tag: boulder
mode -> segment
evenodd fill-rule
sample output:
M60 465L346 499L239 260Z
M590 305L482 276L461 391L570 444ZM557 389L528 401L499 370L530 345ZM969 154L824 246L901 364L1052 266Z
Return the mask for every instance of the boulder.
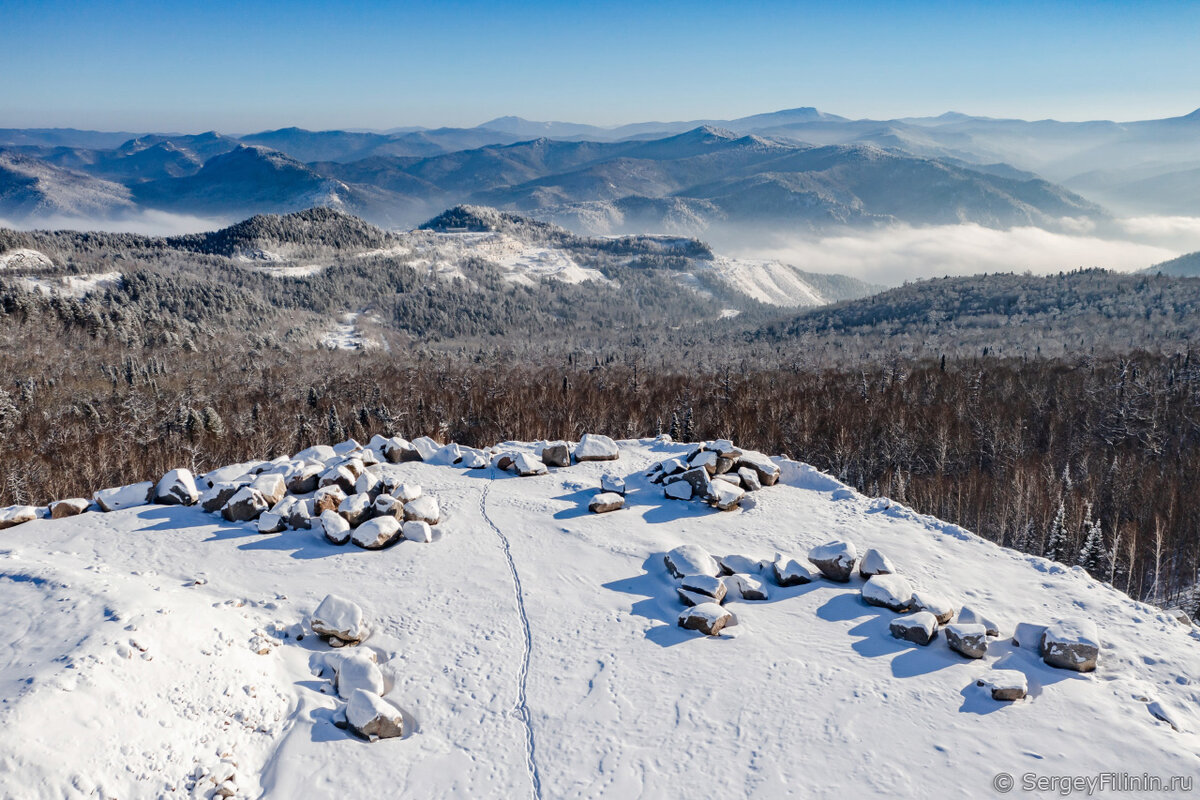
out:
M414 501L423 495L423 490L421 486L414 484L402 483L395 487L390 493L402 503L406 504L410 502Z
M365 493L352 495L348 497L340 503L337 509L338 513L342 515L352 527L359 525L371 517L372 507L372 499L370 495Z
M574 449L574 457L578 462L595 461L605 461L616 460L620 457L618 447L612 439L606 436L594 434L584 434Z
M571 464L571 454L568 445L564 442L556 442L543 448L541 455L541 459L547 466L562 467L569 467Z
M829 579L838 582L848 582L853 572L857 556L857 551L852 543L835 540L813 548L808 555L808 559Z
M352 532L351 526L342 515L335 511L327 510L321 513L319 517L325 539L335 545L344 545L350 540Z
M258 491L271 506L281 501L286 494L286 485L282 474L268 474L259 475L251 484L251 487Z
M464 455L460 466L467 469L480 469L487 468L489 464L489 458L482 452L474 450L469 450Z
M1013 633L1012 642L1015 646L1027 649L1034 649L1040 651L1042 638L1047 626L1021 622L1016 625Z
M1098 630L1094 623L1088 620L1061 620L1048 626L1043 633L1040 648L1043 661L1053 667L1081 672L1089 672L1096 669L1099 654L1100 642Z
M816 577L810 569L795 559L778 555L772 564L772 572L775 582L782 587L786 587L811 583Z
M439 504L434 497L423 495L404 505L404 515L406 521L416 520L425 522L432 526L436 526L441 520Z
M374 450L369 448L368 448L357 451L353 455L356 457L367 467L373 466L380 463L380 459Z
M894 638L915 643L922 646L927 645L937 636L938 624L933 614L925 611L918 612L892 619L889 624L889 631Z
M727 588L722 578L708 575L690 575L682 578L679 583L678 588L681 598L691 606L697 603L688 601L688 597L699 597L701 602L723 602L727 593Z
M761 571L763 562L759 560L753 559L742 555L732 554L717 558L720 567L721 573L726 575L737 574L753 574Z
M261 514L258 519L258 532L262 534L277 533L285 531L287 527L283 517L279 514L269 511Z
M320 476L325 469L322 465L308 463L291 473L286 480L286 490L293 494L305 494L315 491L318 487Z
M954 618L956 610L953 604L945 597L928 591L918 590L912 595L912 609L916 611L927 611L935 616L939 624L945 625ZM959 622L970 622L960 618Z
M764 601L769 599L765 583L759 578L753 575L744 573L735 573L725 578L725 583L732 593L744 600L751 601Z
M699 451L688 458L688 468L702 468L706 470L710 476L717 472L717 463L720 457L717 453L708 451Z
M464 455L463 448L456 443L451 443L441 447L428 458L422 460L431 464L447 466L455 465L461 462Z
M891 561L880 551L874 548L870 548L865 551L859 565L859 573L861 577L866 578L882 574L891 574L897 572Z
M373 659L362 652L356 652L338 660L333 680L335 688L339 696L348 700L355 690L362 690L378 695L382 694L385 690L383 674Z
M111 512L147 504L155 487L155 483L147 481L120 487L99 490L94 494L94 499L101 511Z
M51 519L59 519L73 516L86 512L90 505L90 501L84 498L72 498L52 502L49 506L49 511Z
M414 446L408 441L398 437L393 437L386 442L382 449L383 454L388 461L393 464L417 461L421 460L420 454Z
M602 492L593 496L589 502L588 508L591 513L604 513L621 509L624 505L625 499L622 495L609 492Z
M332 639L336 639L347 644L357 644L366 638L368 632L363 620L364 616L361 608L353 602L334 594L328 594L309 618L309 627L317 635Z
M614 493L623 496L626 494L626 482L622 477L610 472L603 474L601 481L601 491L607 493Z
M691 484L685 481L675 481L667 484L664 488L664 494L666 498L688 501L692 499L693 491Z
M1000 701L1014 701L1025 697L1028 690L1027 678L1024 673L1016 670L1000 669L993 669L977 680L975 685L989 689L992 699Z
M314 513L318 515L327 510L336 511L347 496L344 490L338 485L330 485L319 488L313 497L314 507Z
M714 636L733 621L733 615L719 604L714 602L705 602L692 606L681 613L678 619L679 626L691 630L697 630L707 635Z
M893 611L900 612L906 611L910 606L912 601L913 591L911 584L903 576L892 574L881 574L871 577L863 586L861 592L862 599L869 605L886 608Z
M520 453L514 458L513 468L519 477L527 477L548 474L548 467L541 461L532 455L527 453Z
M315 445L297 453L292 457L296 460L305 461L311 463L323 463L332 459L337 455L332 447L325 445Z
M314 501L310 498L306 499L301 499L297 498L297 502L291 506L286 520L289 526L294 530L311 529L312 523L312 517L316 514Z
M220 511L233 495L238 492L241 486L232 482L221 482L214 485L203 493L198 499L198 503L204 511L211 513Z
M956 621L960 623L969 624L979 624L984 625L989 636L999 637L999 625L995 622L967 606L963 606L958 613Z
M363 448L356 440L352 438L332 446L333 454L343 456Z
M18 525L38 519L40 515L39 509L37 507L25 505L15 505L0 510L0 530L6 529Z
M404 721L402 712L377 694L359 689L351 694L346 707L346 718L350 729L360 736L369 740L403 737L405 733Z
M380 495L382 489L382 485L380 480L376 474L367 470L357 478L355 485L355 492L358 494L368 494L373 499Z
M355 482L365 472L366 466L362 459L355 455L351 455L334 465L337 468L343 469L350 473Z
M702 499L707 500L713 496L712 482L708 472L702 467L698 467L667 477L668 485L678 482L685 482L692 488L690 499Z
M1193 626L1193 620L1185 611L1177 607L1173 607L1164 611L1166 615L1179 624L1189 627ZM53 518L53 503L51 509L51 514Z
M379 494L373 503L371 509L371 516L391 516L403 522L404 515L403 504L398 499L388 494Z
M748 491L757 491L761 489L762 485L755 470L744 467L737 470L737 474L744 489Z
M430 543L433 539L431 526L426 522L418 520L412 520L403 523L402 528L402 536L405 540L423 543Z
M743 451L735 462L736 469L748 468L754 471L762 486L772 486L779 480L780 468L766 455L752 451Z
M191 506L196 503L200 496L193 473L189 469L172 469L164 475L154 489L153 501L158 504Z
M713 506L722 511L731 511L737 508L746 494L744 490L726 481L718 479L710 483L711 489L710 502Z
M510 471L512 468L516 458L517 453L503 453L497 455L494 460L494 466L501 471Z
M351 535L351 541L356 545L365 549L372 550L382 549L400 539L402 527L400 521L390 516L372 518L358 526Z
M977 659L983 657L987 653L988 640L986 628L979 624L954 623L945 627L946 640L950 648L968 658Z
M721 457L735 461L743 455L742 451L736 447L732 441L727 439L719 439L704 444L701 449L716 453Z
M357 477L350 469L343 465L336 465L329 468L319 476L318 488L335 486L347 494L353 493Z
M242 486L229 500L222 508L221 512L223 517L230 522L244 522L257 519L261 514L269 509L269 505L260 492L250 486Z
M661 473L664 478L684 472L688 469L684 461L678 458L672 458L659 463Z
M715 559L699 546L687 544L675 548L664 555L664 562L671 575L676 578L682 578L695 575L706 575L715 577L720 574L720 569Z
M436 453L442 447L438 442L427 436L422 436L415 439L411 442L412 447L416 450L422 461L427 461L433 458Z

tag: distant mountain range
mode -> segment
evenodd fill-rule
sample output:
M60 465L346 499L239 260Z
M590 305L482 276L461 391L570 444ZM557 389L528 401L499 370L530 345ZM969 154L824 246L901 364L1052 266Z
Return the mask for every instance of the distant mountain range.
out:
M650 231L695 235L722 226L815 229L903 222L916 225L970 222L993 227L1033 225L1053 228L1062 217L1103 219L1106 206L1119 213L1200 214L1200 111L1178 118L1124 123L1002 120L958 114L881 121L848 119L808 107L734 119L639 123L612 128L501 117L474 128L406 129L389 132L278 130L240 136L106 133L63 129L0 129L0 217L21 221L60 216L119 217L137 209L157 209L231 219L255 213L285 213L320 204L342 209L383 225L407 227L457 203L485 204L557 222L580 232L611 234Z

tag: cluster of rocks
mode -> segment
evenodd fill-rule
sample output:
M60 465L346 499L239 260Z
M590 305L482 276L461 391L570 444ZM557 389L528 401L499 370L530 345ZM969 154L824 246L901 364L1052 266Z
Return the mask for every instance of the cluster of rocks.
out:
M626 492L626 484L623 477L610 472L603 475L601 481L601 485L598 492L590 499L588 507L591 513L606 513L624 508Z
M736 624L736 618L724 605L727 599L758 601L768 600L767 586L755 573L762 569L762 564L740 555L731 555L717 559L697 545L683 545L668 552L664 557L665 566L676 582L676 595L687 608L678 617L678 626L713 636L718 635L725 627Z
M351 601L333 594L326 596L309 618L309 628L334 648L353 647L352 651L325 654L319 658L319 674L330 679L336 696L345 703L337 708L334 719L336 725L345 728L370 741L386 738L404 737L406 731L403 712L384 697L386 686L383 673L378 664L376 653L368 647L357 648L369 634L361 607Z
M548 474L549 467L564 468L576 463L595 461L610 461L619 459L619 448L611 438L596 434L583 434L577 444L572 445L563 441L551 442L542 447L540 457L528 452L509 450L499 450L493 453L490 463L498 469L516 474L522 478Z
M729 440L717 440L704 443L685 456L668 459L655 464L645 473L651 482L662 485L666 498L688 501L703 501L725 512L737 508L748 493L777 483L780 473L779 467L766 455L753 451L739 449Z

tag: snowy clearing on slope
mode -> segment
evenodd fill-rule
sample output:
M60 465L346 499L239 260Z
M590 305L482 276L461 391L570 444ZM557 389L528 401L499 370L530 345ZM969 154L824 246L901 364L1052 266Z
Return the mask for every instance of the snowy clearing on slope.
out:
M488 261L499 267L507 280L530 285L545 277L574 284L586 281L608 282L599 270L579 266L563 249L530 244L508 233L440 233L421 230L405 234L408 244L407 249L416 256L418 266L432 274L447 278L462 277L462 263L468 259L476 258Z
M81 298L92 292L119 285L123 277L121 272L108 272L104 273L38 277L28 276L18 276L14 280L27 291L53 295Z
M49 257L39 251L26 248L19 248L0 254L0 270L24 270L53 268L53 262Z
M824 305L830 302L801 277L797 268L776 260L737 259L718 255L712 262L712 269L725 285L763 303L786 307L806 307Z
M339 350L359 350L376 348L381 346L380 342L365 335L358 324L362 312L349 312L342 314L333 329L322 334L319 340L320 346L328 349Z
M381 552L328 544L318 530L260 535L253 523L230 524L195 507L151 506L28 523L5 531L0 597L16 614L0 679L9 690L0 711L0 795L186 797L191 780L211 788L230 771L238 796L335 798L395 793L412 797L913 797L989 794L995 773L1196 775L1200 770L1200 669L1192 630L1070 568L1000 548L960 529L883 500L870 500L806 465L782 460L780 484L754 492L732 513L667 499L643 474L648 465L688 454L692 446L620 441L620 460L582 463L526 479L496 470L417 462L382 465L377 474L426 487L441 503L442 517L433 543L404 542ZM715 638L679 628L680 603L663 554L686 543L747 569L779 552L797 559L831 538L882 551L914 586L994 618L1002 629L982 659L968 661L947 648L943 636L923 647L890 636L895 613L862 602L862 578L771 587L768 601L725 600L737 622ZM297 642L298 624L331 592L362 605L371 634L357 650L375 653L390 700L406 712L406 737L368 744L335 727L333 685L314 674L334 650L311 635ZM1102 646L1099 668L1088 675L1052 668L1010 639L1016 624L1083 618L1097 624ZM605 473L616 470L626 480L626 508L600 516L586 510ZM998 668L1024 674L1030 696L1012 703L993 700L984 685ZM503 443L500 450L538 454L544 444Z

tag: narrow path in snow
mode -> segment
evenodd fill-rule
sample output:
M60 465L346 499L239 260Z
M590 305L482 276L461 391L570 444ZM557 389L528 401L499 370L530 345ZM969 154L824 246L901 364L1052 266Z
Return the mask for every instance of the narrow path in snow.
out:
M532 795L536 800L540 800L542 796L540 778L535 757L536 753L530 712L527 703L526 684L530 665L532 640L530 623L525 608L521 583L512 555L509 540L488 515L486 507L487 499L494 482L494 467L489 468L490 478L480 498L480 514L500 540L514 586L517 610L520 618L523 635L523 655L518 682L517 710L525 727L527 756L526 763L532 787Z

